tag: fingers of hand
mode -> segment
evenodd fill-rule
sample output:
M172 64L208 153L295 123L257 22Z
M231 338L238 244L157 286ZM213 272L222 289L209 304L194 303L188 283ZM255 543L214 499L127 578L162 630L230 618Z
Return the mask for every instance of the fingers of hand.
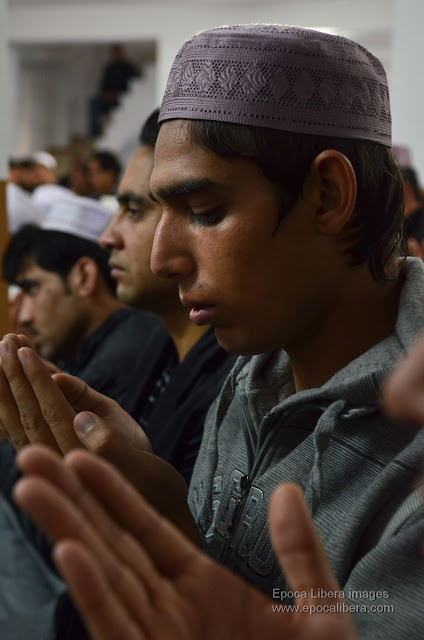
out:
M24 446L30 442L22 421L15 397L14 391L17 389L27 389L28 385L17 356L16 345L12 340L8 342L3 340L0 344L0 355L1 359L0 372L0 419L2 431L7 434L9 440L18 451Z
M46 423L61 451L65 453L73 448L79 447L80 443L74 431L73 425L73 421L75 417L75 412L58 387L55 381L51 377L50 373L44 364L34 351L27 348L21 348L19 352L22 362L24 372L33 392L42 415Z
M137 623L135 623L129 614L127 609L116 596L103 572L102 567L91 552L73 540L66 540L56 546L54 554L55 561L62 575L69 586L72 597L84 617L93 640L115 640L122 637L128 640L144 640L145 636Z
M77 413L84 411L91 411L103 417L105 412L104 407L119 406L115 401L89 387L84 381L77 377L62 373L54 376L55 382L64 396Z
M76 415L74 422L74 427L78 437L86 449L103 457L111 462L118 468L122 470L125 468L127 459L131 467L131 455L147 451L151 453L151 446L145 434L138 424L127 414L120 416L115 420L108 418L107 422L95 414L84 411ZM122 415L125 412L121 409Z
M74 420L74 429L79 439L85 448L91 452L109 459L113 458L113 453L117 445L119 448L119 443L115 443L114 433L111 430L98 416L89 412L82 412L77 414Z
M23 334L18 334L18 336L16 336L20 339L21 343L21 346L24 346L30 348L35 351L35 349L29 337Z
M312 594L317 594L318 590L339 592L340 588L333 575L311 515L304 500L301 489L295 485L286 484L280 486L273 494L270 506L270 527L272 542L291 589L295 591L306 592L307 597L298 599L297 603L304 604L322 604L319 598L311 598ZM328 597L324 604L329 604Z
M103 506L107 513L126 530L127 530L141 543L160 571L170 577L174 577L184 570L193 562L197 562L199 558L197 550L183 535L164 518L160 517L158 513L143 499L133 485L126 481L118 470L102 459L82 452L76 452L67 457L67 462L76 472L84 484ZM159 482L161 478L150 475L151 483Z
M52 452L40 447L32 447L23 452L19 458L18 463L24 471L32 475L18 482L14 491L14 496L19 505L29 513L55 542L65 539L78 540L86 546L96 558L110 585L125 604L133 617L141 622L149 619L151 608L151 597L160 590L158 585L160 578L145 552L129 534L124 531L110 518L91 494L86 490L70 467Z
M54 375L54 381L70 404L78 414L74 422L75 429L82 444L91 451L99 454L113 461L114 452L120 444L129 446L140 451L151 451L150 442L140 427L117 402L92 389L79 378L64 374ZM95 421L87 421L89 414L95 414Z
M3 364L17 408L19 412L20 420L30 443L42 443L66 453L69 449L80 446L79 441L75 434L72 423L75 413L58 388L41 360L30 347L22 347L16 352L14 343L9 343L9 352L6 359L3 358Z
M15 344L17 349L18 349L25 345L21 339L21 335L17 335L13 333L8 333L10 334L6 334L3 338L3 341L12 342Z

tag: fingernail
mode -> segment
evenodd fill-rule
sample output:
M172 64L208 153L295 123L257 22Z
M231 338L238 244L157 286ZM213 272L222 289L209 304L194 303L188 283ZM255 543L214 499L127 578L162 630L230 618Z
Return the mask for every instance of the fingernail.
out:
M0 356L4 356L8 354L9 350L8 344L3 340L1 341L0 342Z
M19 348L17 352L18 357L21 363L23 364L26 362L27 358L27 354L24 348Z
M95 423L95 418L90 414L86 412L82 412L77 415L74 420L74 425L76 430L81 434L85 434Z

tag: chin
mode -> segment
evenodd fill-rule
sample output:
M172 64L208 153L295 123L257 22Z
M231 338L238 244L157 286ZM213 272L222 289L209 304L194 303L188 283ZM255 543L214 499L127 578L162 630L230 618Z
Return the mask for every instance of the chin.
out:
M132 306L138 306L138 299L133 290L125 287L126 288L118 286L116 292L116 296L119 302Z
M215 334L218 342L223 349L236 355L243 355L245 356L254 355L267 352L272 350L274 350L264 343L258 343L258 340L253 341L250 336L233 331L215 327Z

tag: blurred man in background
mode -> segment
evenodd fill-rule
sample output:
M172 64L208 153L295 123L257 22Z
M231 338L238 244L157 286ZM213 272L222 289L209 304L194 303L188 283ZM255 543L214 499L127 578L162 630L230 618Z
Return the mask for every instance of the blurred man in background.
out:
M110 219L110 213L98 203L88 199L76 197L54 203L41 227L25 226L13 237L4 255L3 272L7 281L20 287L23 293L17 320L28 332L34 345L41 356L80 376L100 392L105 393L128 408L133 395L132 391L134 354L132 340L136 340L140 350L148 342L151 331L159 326L154 317L126 307L115 298L115 284L110 275L107 253L97 245L97 240Z
M91 186L92 193L98 198L102 196L115 194L118 180L121 170L121 164L117 156L113 152L107 151L94 151L91 155L88 162L88 176Z

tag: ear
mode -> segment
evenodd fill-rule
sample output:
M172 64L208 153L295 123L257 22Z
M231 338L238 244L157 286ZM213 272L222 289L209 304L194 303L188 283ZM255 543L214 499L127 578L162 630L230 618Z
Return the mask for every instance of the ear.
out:
M74 265L68 277L68 283L71 290L75 295L84 298L90 297L94 292L98 285L99 279L99 269L97 264L92 258L86 257L81 257Z
M343 154L335 150L328 149L319 154L312 163L308 181L313 190L314 196L317 228L320 233L327 235L334 235L339 233L348 221L355 207L357 190L356 176L351 163Z

